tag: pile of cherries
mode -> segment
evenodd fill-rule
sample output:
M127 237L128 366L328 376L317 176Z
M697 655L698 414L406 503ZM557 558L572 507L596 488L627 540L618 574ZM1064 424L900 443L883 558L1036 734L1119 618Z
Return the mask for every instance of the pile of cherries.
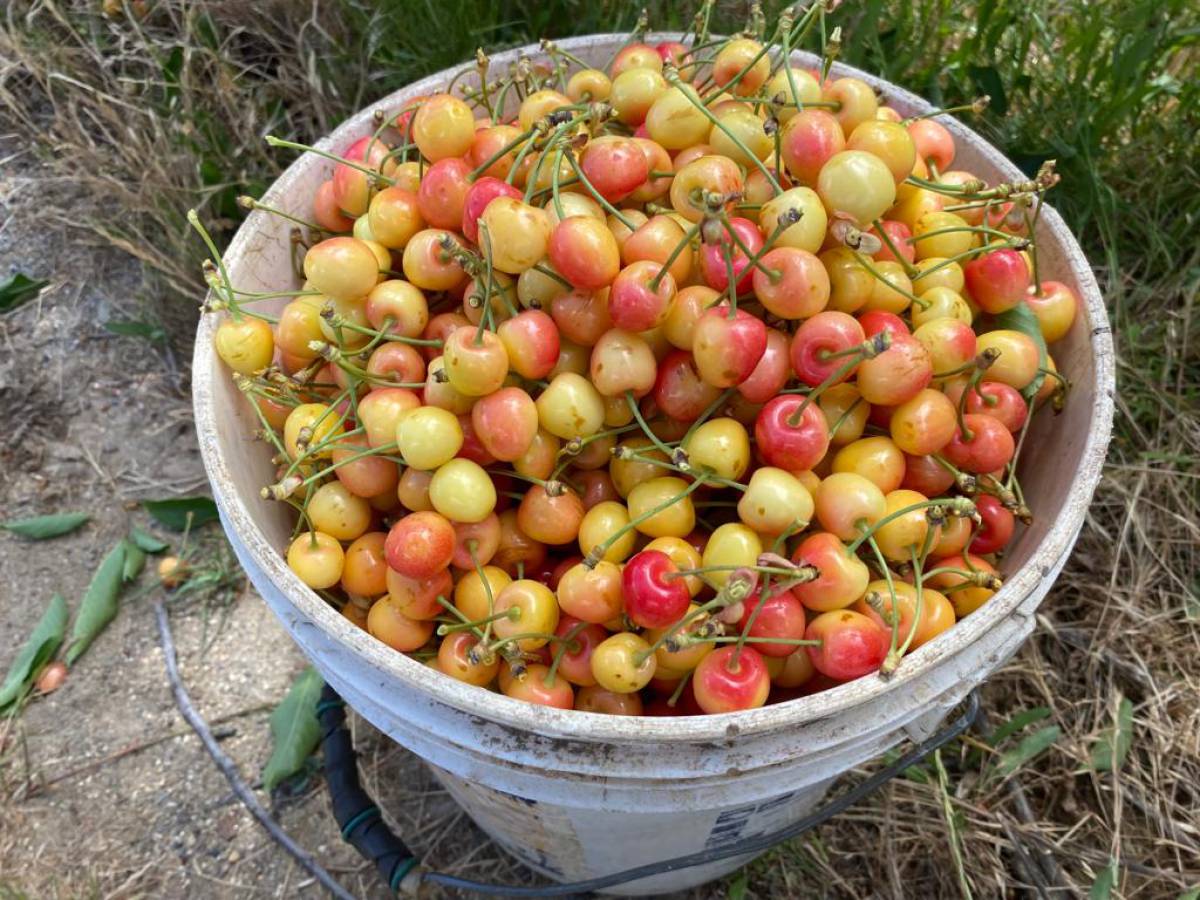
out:
M701 18L685 43L644 44L636 32L602 71L551 44L496 73L485 54L447 90L377 116L377 131L345 147L311 200L311 214L284 212L245 197L245 205L292 219L304 286L266 294L236 290L218 263L208 265L216 349L254 409L279 470L264 496L295 507L298 524L286 558L295 575L377 639L459 681L539 704L624 715L720 713L757 707L875 673L887 678L904 657L983 605L1001 587L996 565L1019 520L1030 520L1015 467L1035 407L1061 404L1066 388L1045 348L1069 332L1079 303L1064 284L1040 280L1034 234L1053 167L1028 181L991 185L955 165L954 138L934 117L903 118L859 78L829 76L835 39L818 71L783 64L825 13L820 3L798 18L785 13L768 38L760 21L735 38L710 38Z

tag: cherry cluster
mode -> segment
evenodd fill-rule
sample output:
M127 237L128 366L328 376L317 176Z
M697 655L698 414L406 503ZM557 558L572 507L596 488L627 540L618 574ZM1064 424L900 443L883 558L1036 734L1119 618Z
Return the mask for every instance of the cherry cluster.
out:
M311 199L311 222L246 197L245 205L290 218L304 286L265 294L236 290L219 262L208 265L216 349L256 413L279 470L263 496L295 507L297 527L286 557L295 575L377 639L457 680L535 703L617 714L716 713L748 709L875 673L887 678L906 656L985 604L1002 584L996 567L1018 521L1030 521L1016 466L1035 409L1061 406L1067 388L1046 349L1069 332L1079 303L1067 286L1040 278L1035 233L1045 193L1057 181L1051 164L1028 181L990 185L955 165L955 140L936 115L905 118L858 78L829 76L840 34L834 29L818 69L790 66L791 49L825 26L821 3L799 16L786 12L768 35L760 20L732 39L709 36L706 4L685 43L645 44L641 26L602 70L551 44L496 73L484 53L446 90L377 116L377 130L330 157L330 174ZM278 317L258 308L286 297Z

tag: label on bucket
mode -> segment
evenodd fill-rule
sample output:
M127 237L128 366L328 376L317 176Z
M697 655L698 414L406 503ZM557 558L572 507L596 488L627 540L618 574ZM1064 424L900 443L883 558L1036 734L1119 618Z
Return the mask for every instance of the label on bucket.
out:
M694 809L664 812L573 807L569 790L564 792L563 803L539 802L465 780L431 766L443 785L468 814L506 850L536 870L559 880L578 880L706 850L713 851L783 828L809 812L824 794L825 784L760 801L717 810ZM687 870L687 876L654 877L636 885L643 889L663 879L662 889L673 889L685 882L695 885L733 870L746 858L725 860Z

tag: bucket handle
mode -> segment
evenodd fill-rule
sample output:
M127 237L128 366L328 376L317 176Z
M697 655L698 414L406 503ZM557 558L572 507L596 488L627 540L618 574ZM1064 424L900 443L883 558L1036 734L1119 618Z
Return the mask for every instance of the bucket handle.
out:
M357 766L357 756L345 724L344 700L326 683L316 710L323 732L322 745L325 775L334 815L344 838L372 863L392 890L415 896L420 885L426 882L483 895L514 897L561 897L586 894L624 883L737 856L759 853L821 824L868 796L883 784L963 733L975 722L980 710L979 692L976 688L966 697L966 708L953 722L853 788L793 824L769 834L748 838L719 850L707 850L583 881L536 887L489 884L422 869L415 854L384 822L378 807L361 787Z

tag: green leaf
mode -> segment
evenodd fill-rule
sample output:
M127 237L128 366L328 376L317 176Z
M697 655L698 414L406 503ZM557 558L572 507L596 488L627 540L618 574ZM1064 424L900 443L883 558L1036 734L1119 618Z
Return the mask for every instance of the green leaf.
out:
M1036 315L1026 303L1020 302L1016 307L993 317L997 328L1018 331L1030 337L1038 348L1039 356L1039 368L1047 369L1048 355L1046 344ZM1027 401L1031 401L1041 387L1045 377L1040 371L1032 382L1021 391Z
M744 900L748 890L748 878L746 870L743 868L730 878L727 888L726 900Z
M36 540L42 540L67 534L76 530L89 521L91 515L84 513L61 513L50 515L0 522L0 527L21 536Z
M1196 887L1188 890L1178 895L1177 900L1200 900L1200 887Z
M111 320L104 323L104 328L112 333L124 336L139 337L155 342L163 341L168 336L162 327L141 321L117 320Z
M21 273L15 273L5 281L0 283L0 312L4 312L14 308L37 295L49 282L45 280L34 280Z
M155 536L146 532L136 526L130 529L129 539L141 550L150 554L158 554L168 549L169 545Z
M1015 715L1008 721L996 727L992 734L988 739L988 743L993 747L998 746L1006 738L1024 729L1029 725L1051 716L1051 710L1047 707L1035 707L1021 712Z
M124 553L124 560L122 572L122 582L130 582L136 580L145 566L146 558L145 552L132 541L127 538L123 541Z
M73 664L87 649L95 638L106 628L118 611L118 599L125 567L125 543L123 539L105 556L92 579L81 603L74 625L70 645L66 656L68 664Z
M1111 897L1118 873L1117 860L1111 860L1109 864L1099 872L1089 891L1089 900L1107 900Z
M1016 747L1001 754L995 770L1000 779L1011 775L1053 745L1061 735L1061 730L1056 724L1041 729L1024 738Z
M190 528L196 528L218 518L217 508L213 500L207 497L199 497L173 498L161 500L144 501L142 505L152 517L165 526L174 530L181 531L188 527L189 514L191 518Z
M324 682L314 668L308 667L297 677L283 701L271 714L270 725L273 741L273 751L263 771L263 786L268 792L285 779L300 771L320 741L321 731L316 712L316 707Z
M1122 697L1118 708L1116 725L1112 733L1101 736L1091 748L1091 766L1096 772L1110 771L1121 767L1131 747L1133 734L1133 704L1128 698Z
M0 688L0 711L21 697L41 668L53 658L63 640L68 618L68 607L62 596L55 594L38 623L13 661Z

